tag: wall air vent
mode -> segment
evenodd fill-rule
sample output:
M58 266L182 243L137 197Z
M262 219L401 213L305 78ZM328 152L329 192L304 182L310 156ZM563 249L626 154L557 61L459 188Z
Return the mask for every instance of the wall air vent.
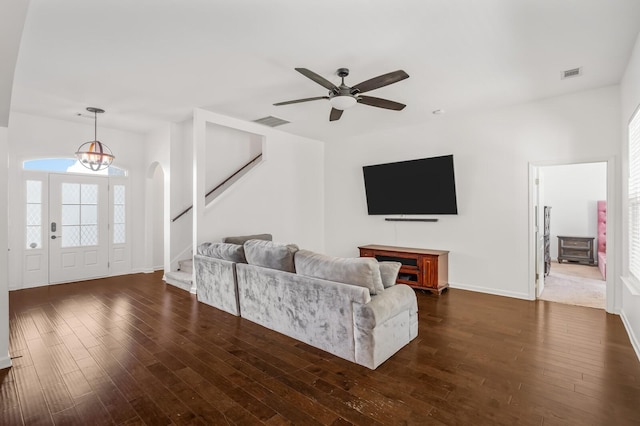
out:
M268 116L266 117L254 120L254 122L265 125L271 127L275 127L286 124L290 123L291 122L272 116Z
M577 77L582 75L582 67L578 67L578 68L571 69L563 71L561 75L561 79L565 79L570 78Z

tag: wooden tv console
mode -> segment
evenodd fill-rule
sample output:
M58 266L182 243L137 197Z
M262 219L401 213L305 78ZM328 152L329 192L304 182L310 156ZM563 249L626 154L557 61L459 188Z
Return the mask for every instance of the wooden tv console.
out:
M359 247L361 257L373 257L381 261L396 261L402 263L396 282L408 285L417 289L427 290L431 292L440 294L449 286L448 281L448 251L376 245L367 245Z

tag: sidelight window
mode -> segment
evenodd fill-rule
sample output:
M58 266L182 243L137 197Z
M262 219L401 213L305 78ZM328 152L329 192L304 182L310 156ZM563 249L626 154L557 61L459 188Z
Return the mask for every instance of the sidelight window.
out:
M34 180L26 180L26 249L38 249L42 248L42 181Z
M113 244L123 244L126 242L125 225L125 185L113 185Z

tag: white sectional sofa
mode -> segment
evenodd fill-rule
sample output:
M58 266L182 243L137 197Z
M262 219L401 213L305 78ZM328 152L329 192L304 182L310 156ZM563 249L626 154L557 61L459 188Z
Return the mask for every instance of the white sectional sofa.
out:
M247 263L237 262L200 255L195 256L197 291L199 300L296 339L350 361L374 369L415 338L418 332L416 295L409 286L394 283L400 265L393 262L379 262L372 258L335 258L305 250L298 250L297 246L280 244L269 241L249 240L244 243L243 248Z

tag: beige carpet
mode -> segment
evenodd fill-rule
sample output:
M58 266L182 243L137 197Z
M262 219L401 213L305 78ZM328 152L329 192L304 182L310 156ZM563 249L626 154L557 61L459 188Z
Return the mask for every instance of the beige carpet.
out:
M562 264L552 263L550 275L544 278L545 283L543 292L539 299L561 303L604 309L605 308L606 284L599 272L598 268L593 266L574 264Z

